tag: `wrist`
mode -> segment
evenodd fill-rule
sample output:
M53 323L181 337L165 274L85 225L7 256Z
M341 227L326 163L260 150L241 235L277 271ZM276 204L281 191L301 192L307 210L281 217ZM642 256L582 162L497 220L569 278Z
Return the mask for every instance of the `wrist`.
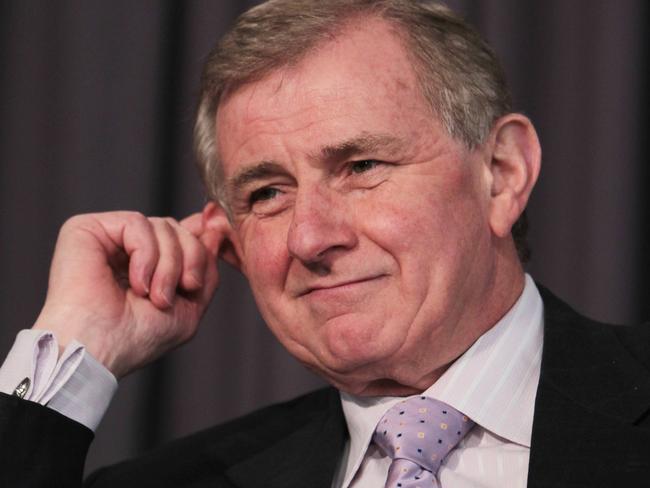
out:
M41 312L32 327L35 330L46 330L52 333L56 340L58 345L59 357L72 341L76 341L84 346L89 353L107 369L111 369L107 359L102 352L103 348L99 337L91 332L93 328L93 320L79 308L66 306L59 306L55 307L46 305Z

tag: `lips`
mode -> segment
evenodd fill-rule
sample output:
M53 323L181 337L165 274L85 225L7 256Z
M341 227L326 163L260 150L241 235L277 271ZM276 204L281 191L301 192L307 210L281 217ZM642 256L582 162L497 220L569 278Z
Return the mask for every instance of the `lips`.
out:
M358 278L342 280L330 283L326 282L313 284L303 289L298 295L299 297L322 291L344 291L348 289L351 290L356 286L365 284L382 278L386 276L385 274L380 274L380 275Z

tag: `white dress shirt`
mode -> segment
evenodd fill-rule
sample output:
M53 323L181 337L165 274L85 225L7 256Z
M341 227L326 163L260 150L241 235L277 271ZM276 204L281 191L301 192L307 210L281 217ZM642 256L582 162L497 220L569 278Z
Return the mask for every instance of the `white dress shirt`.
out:
M0 370L0 392L10 394L27 378L29 387L22 398L47 406L80 423L94 431L101 420L117 388L117 382L114 376L85 350L82 344L72 340L59 358L59 346L52 332L30 329L20 331L10 352Z
M543 337L543 302L531 277L526 275L524 291L510 311L493 327L485 333L423 394L447 403L472 419L477 424L444 461L437 475L442 488L526 488L527 476L535 397L539 380ZM384 486L391 460L370 443L375 427L385 412L403 398L389 397L363 398L341 393L342 404L350 436L338 473L333 484L333 488L375 488Z

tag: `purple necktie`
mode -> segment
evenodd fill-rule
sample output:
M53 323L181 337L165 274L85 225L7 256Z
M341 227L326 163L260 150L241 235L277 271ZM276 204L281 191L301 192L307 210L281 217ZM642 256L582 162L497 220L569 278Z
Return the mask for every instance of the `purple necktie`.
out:
M472 421L455 409L444 403L428 397L418 396L401 401L386 412L379 422L372 439L385 454L392 459L385 487L395 488L440 487L436 475L443 460L474 425Z

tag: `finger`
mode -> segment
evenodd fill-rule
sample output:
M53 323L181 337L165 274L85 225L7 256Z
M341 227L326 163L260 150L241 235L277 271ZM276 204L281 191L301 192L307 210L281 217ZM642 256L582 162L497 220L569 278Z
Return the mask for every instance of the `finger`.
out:
M204 277L206 270L207 251L200 241L180 224L176 224L176 230L178 239L182 252L182 272L180 280L180 284L183 289L187 291L194 291L200 289L204 283Z
M115 255L123 250L129 257L129 266L128 270L129 284L134 293L140 296L146 296L150 291L152 275L159 257L158 245L151 225L145 216L137 212L110 212L88 216L96 226L104 231L103 235L97 235L109 255Z
M230 239L232 231L231 224L223 207L215 202L208 202L205 207L202 213L202 231L200 238L207 250L213 257L217 257L221 255L222 248Z
M217 229L207 229L200 235L200 240L207 251L213 258L217 258L219 254L219 250L227 236L224 233Z
M180 221L180 225L196 237L200 236L203 231L203 221L201 212L198 212L191 215Z
M210 254L206 254L206 263L204 279L204 286L196 292L201 304L203 311L207 307L212 298L213 295L219 284L219 275L216 258L212 258Z
M176 291L182 271L183 259L181 248L176 231L173 229L173 225L165 219L161 218L149 218L157 240L159 251L159 258L152 277L150 297L151 301L159 308L164 309L172 306L176 295Z

